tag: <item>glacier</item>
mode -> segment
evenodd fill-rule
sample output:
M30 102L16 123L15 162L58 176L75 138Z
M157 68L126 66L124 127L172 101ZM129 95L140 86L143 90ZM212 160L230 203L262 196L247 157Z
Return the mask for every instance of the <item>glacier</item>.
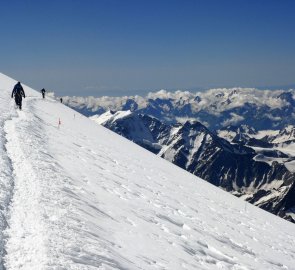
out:
M17 110L10 95L16 81L3 74L0 74L0 226L0 269L80 269L236 269L294 269L295 261L295 234L294 225L245 202L227 193L144 149L96 123L49 97L42 101L41 94L27 86L23 86L27 96L23 103L23 111Z

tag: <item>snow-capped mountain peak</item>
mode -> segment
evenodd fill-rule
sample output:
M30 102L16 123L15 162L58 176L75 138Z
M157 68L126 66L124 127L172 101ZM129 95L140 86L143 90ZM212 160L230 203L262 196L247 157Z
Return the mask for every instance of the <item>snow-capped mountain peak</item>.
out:
M173 92L162 90L157 92L151 93L144 97L139 96L109 97L102 97L98 98L90 97L64 97L64 103L81 112L85 115L89 116L97 114L101 114L109 110L119 111L126 110L137 111L138 113L147 114L169 123L184 122L189 119L196 120L208 127L215 130L231 125L235 126L246 125L253 127L257 130L280 129L290 124L295 125L295 90L260 90L252 88L219 88L195 93L180 90Z

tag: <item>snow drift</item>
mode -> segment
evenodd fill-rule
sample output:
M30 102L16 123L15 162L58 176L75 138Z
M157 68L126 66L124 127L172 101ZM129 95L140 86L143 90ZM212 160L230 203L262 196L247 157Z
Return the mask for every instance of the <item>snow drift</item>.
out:
M0 229L1 268L8 269L192 269L294 269L295 261L295 234L294 225L248 204L217 188L147 151L50 98L41 99L41 94L27 87L24 88L27 96L23 103L23 111L16 110L10 95L15 81L0 73L0 198L1 202Z

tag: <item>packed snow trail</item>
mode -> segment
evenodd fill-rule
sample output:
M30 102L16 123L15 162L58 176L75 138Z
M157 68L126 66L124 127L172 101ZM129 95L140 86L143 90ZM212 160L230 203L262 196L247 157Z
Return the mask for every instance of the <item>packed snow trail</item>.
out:
M25 87L28 98L24 100L22 112L16 111L9 97L11 86L15 82L0 74L0 84L6 87L0 94L1 114L1 155L0 180L5 184L1 190L1 222L7 220L7 225L1 225L4 230L1 240L2 259L7 270L22 269L77 269L81 270L102 269L258 269L295 269L295 234L294 225L242 201L194 176L91 121L63 105L48 98L41 100L41 94ZM58 128L59 117L62 123Z
M0 270L4 269L3 268L3 257L5 253L4 246L5 242L5 238L3 233L5 228L7 227L8 208L12 195L13 189L13 185L14 181L12 175L12 169L10 160L7 154L5 145L6 139L4 129L4 125L7 120L16 115L16 113L13 107L13 101L9 99L12 89L11 91L7 90L11 85L5 76L0 75L1 80L0 89Z
M14 179L14 193L10 209L10 220L9 222L10 228L5 232L9 235L6 247L6 251L8 255L6 262L7 269L20 269L24 266L33 269L42 269L47 259L46 254L45 243L46 232L42 223L43 213L39 206L42 198L42 192L40 183L34 170L34 165L31 163L33 155L38 146L33 137L25 128L30 121L28 118L29 112L19 112L19 117L16 117L11 120L6 122L4 128L6 135L7 142L6 146L8 155L12 163ZM26 152L27 148L30 152Z

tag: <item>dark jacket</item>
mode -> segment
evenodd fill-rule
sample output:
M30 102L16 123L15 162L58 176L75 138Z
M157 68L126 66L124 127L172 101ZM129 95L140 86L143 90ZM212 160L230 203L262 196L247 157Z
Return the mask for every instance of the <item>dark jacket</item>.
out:
M13 96L17 97L21 97L19 98L24 97L25 99L25 93L23 88L21 84L19 82L14 86L11 97L13 98Z

